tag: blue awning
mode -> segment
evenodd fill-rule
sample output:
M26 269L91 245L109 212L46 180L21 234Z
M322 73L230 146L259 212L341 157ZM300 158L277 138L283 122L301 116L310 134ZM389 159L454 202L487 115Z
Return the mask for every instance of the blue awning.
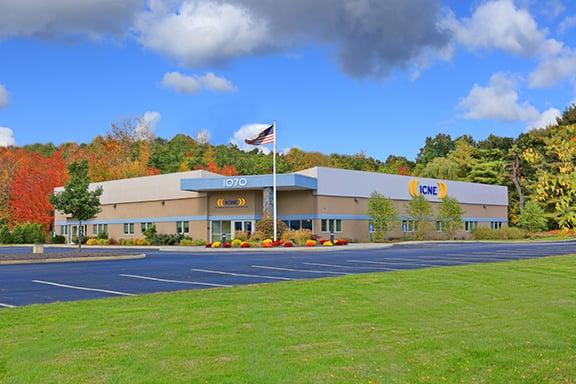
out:
M242 176L198 178L181 179L181 190L188 191L201 192L216 191L261 189L273 186L273 175L255 175L253 176ZM317 190L317 179L303 175L291 173L292 174L277 174L277 188L280 190Z

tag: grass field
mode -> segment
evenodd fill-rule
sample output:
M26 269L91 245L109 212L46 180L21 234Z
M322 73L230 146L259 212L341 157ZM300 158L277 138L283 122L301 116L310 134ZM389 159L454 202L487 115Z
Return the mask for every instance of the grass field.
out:
M0 311L0 383L431 383L576 383L576 255L525 261L352 276L337 278L145 296L36 306Z

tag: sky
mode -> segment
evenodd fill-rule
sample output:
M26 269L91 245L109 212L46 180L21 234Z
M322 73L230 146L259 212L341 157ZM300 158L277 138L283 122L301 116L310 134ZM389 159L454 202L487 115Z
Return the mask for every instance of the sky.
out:
M136 118L157 136L169 139L180 132L193 136L208 132L211 144L235 143L245 149L244 138L255 136L264 124L276 120L279 150L295 147L328 153L357 153L361 151L382 160L391 154L414 158L426 137L445 132L455 137L466 133L480 140L489 135L512 136L549 124L576 99L576 4L568 0L295 0L287 1L247 0L0 0L0 146L40 143L89 142L95 136L107 133L112 123Z

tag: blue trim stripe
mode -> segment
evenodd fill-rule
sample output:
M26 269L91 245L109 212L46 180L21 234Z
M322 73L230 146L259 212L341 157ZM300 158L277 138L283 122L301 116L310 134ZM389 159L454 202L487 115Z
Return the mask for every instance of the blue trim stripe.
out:
M157 223L161 223L183 221L211 221L216 220L229 221L262 220L262 215L240 215L238 216L187 216L165 217L151 217L128 219L106 219L90 220L82 223L87 225L104 224L112 225L117 224L133 223L136 224L148 222ZM369 215L329 214L303 214L299 215L280 215L279 220L316 220L329 219L352 220L366 221L370 219ZM463 221L490 222L499 222L506 223L509 221L505 218L491 217L464 217ZM68 221L56 221L54 225L78 225L78 221L74 220ZM407 216L400 216L400 220L412 220Z

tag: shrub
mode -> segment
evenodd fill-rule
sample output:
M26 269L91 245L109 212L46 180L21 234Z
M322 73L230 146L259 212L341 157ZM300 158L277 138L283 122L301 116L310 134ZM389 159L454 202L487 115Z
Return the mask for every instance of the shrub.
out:
M99 240L95 238L91 238L86 241L86 245L91 245L89 246L98 245Z
M107 241L108 237L108 233L103 231L100 231L97 236L97 239L102 240L102 239L106 239Z
M278 241L273 241L272 243L272 247L277 247L281 246L284 242L281 240L276 240Z
M230 248L232 247L231 243L227 242L226 242L222 245L224 249L225 248Z
M265 239L266 237L263 232L257 231L251 234L250 240L255 242L259 242Z
M219 248L223 245L222 244L220 241L217 241L213 242L210 246L210 248Z
M273 245L273 241L270 239L266 239L262 241L262 247L267 248L271 248Z
M45 234L43 226L41 224L29 223L24 223L22 224L18 224L13 228L12 233L12 242L18 244L44 243Z
M64 244L66 243L66 239L64 236L60 235L55 235L50 238L50 242L53 244Z
M190 239L182 239L179 244L181 246L192 246L194 245L194 241Z
M318 241L310 239L312 240L307 240L305 244L306 247L313 247L317 245L317 242Z
M241 241L247 241L250 237L251 234L249 232L241 231L236 231L234 235L235 239L237 239Z
M206 241L202 240L193 240L192 243L193 246L204 246L206 245Z
M148 241L144 238L139 238L134 240L134 245L141 246L143 246L148 245Z
M546 219L544 210L536 203L532 201L527 201L523 212L519 218L519 225L524 228L530 232L535 232L540 231L546 228L547 219Z
M250 248L250 243L246 241L243 241L240 246L242 248Z
M339 246L341 246L348 245L348 241L343 239L340 239L335 241L334 245Z
M98 245L107 245L111 244L111 240L105 239L98 239Z
M231 243L232 247L237 248L241 246L242 242L243 241L237 238L235 238Z
M272 218L267 217L261 220L256 223L256 231L263 233L264 237L268 238L272 238L274 234L274 222ZM286 225L283 221L277 220L277 235L280 239L287 228Z
M328 240L329 241L325 241L321 244L324 246L333 246L333 243L332 242Z
M303 230L289 230L285 231L282 237L282 240L289 241L293 242L294 243L299 246L304 246L307 240L308 240L312 239L312 235L311 231L305 229Z
M0 225L0 244L10 244L13 242L12 235L8 227L9 226L5 224L1 224L3 225Z
M111 238L109 239L108 240L108 244L111 245L117 245L119 244L118 240Z
M126 246L130 246L134 245L134 240L130 239L120 239L119 242L120 245Z
M294 244L292 242L288 241L287 241L283 243L283 247L290 248L290 247L294 247Z
M527 237L527 232L519 228L511 227L504 228L500 229L493 229L486 227L476 227L472 232L472 236L474 240L515 240L522 239Z

